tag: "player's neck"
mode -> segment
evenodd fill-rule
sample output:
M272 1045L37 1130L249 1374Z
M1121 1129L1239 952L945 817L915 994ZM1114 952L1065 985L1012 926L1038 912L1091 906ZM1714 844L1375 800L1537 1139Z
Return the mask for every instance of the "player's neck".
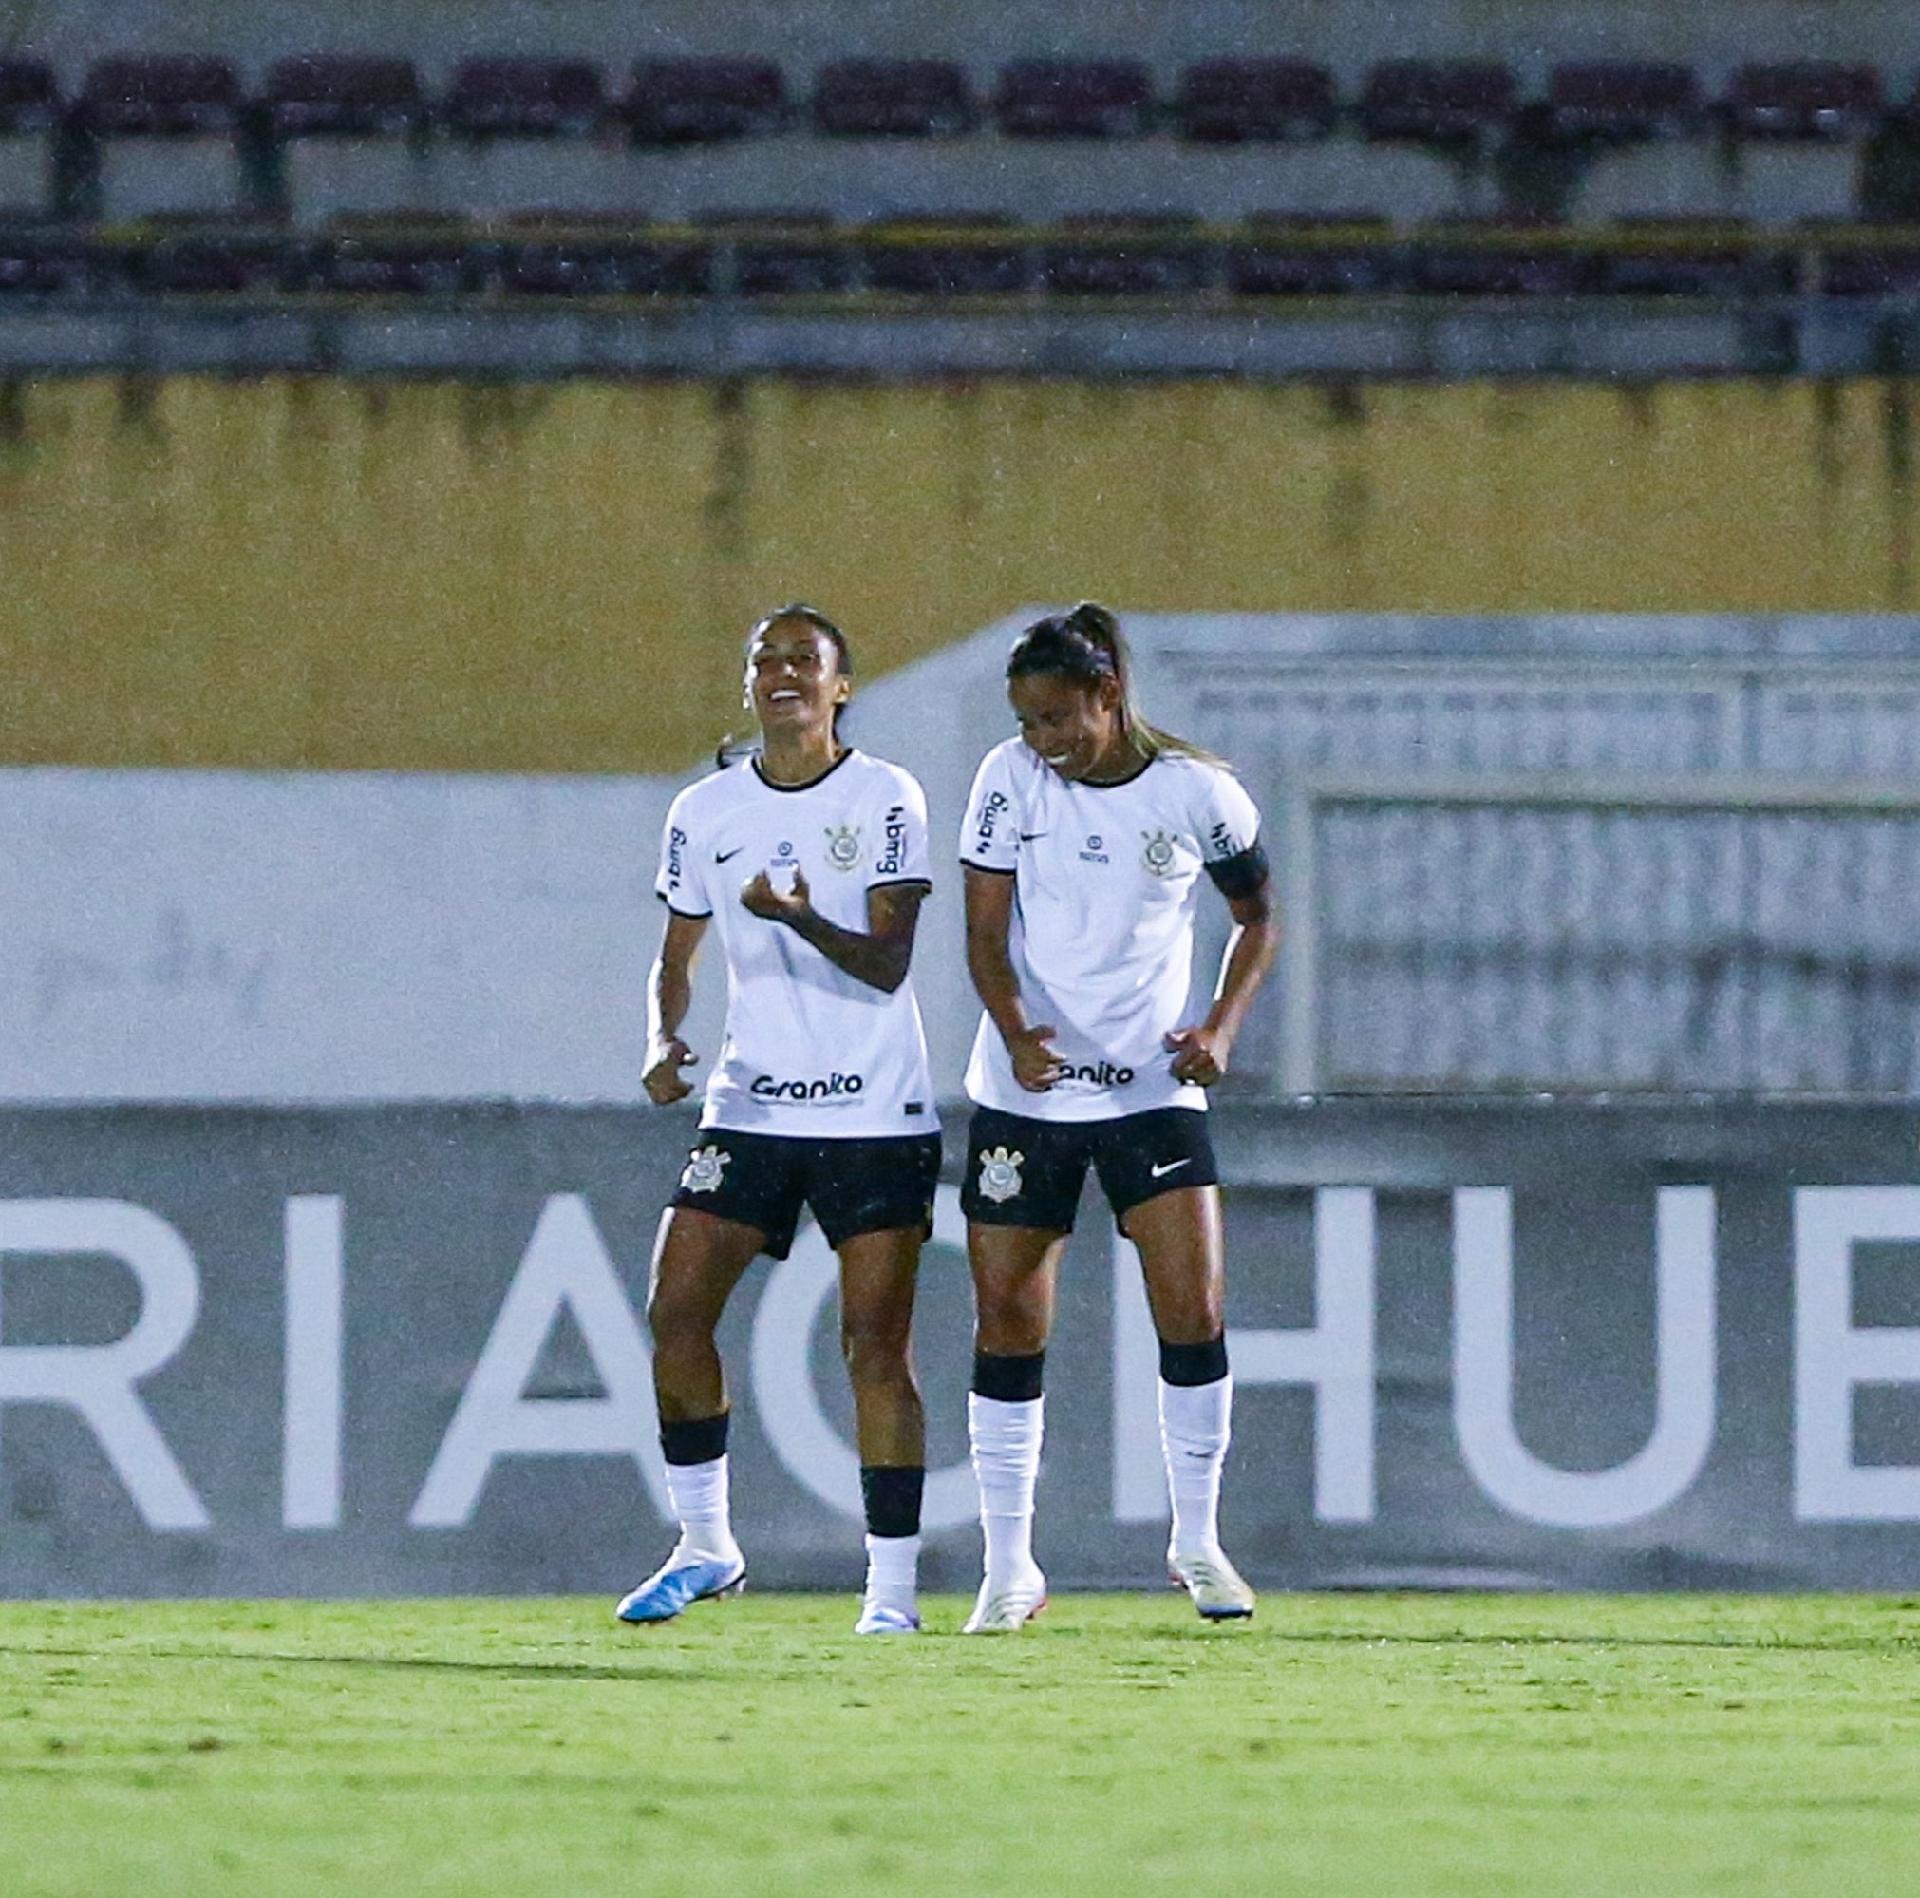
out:
M1081 782L1092 788L1111 788L1125 783L1140 773L1148 761L1128 733L1122 730L1082 776Z
M848 749L828 727L818 731L769 733L765 735L759 761L760 773L769 783L785 787L801 786L823 776L839 762Z

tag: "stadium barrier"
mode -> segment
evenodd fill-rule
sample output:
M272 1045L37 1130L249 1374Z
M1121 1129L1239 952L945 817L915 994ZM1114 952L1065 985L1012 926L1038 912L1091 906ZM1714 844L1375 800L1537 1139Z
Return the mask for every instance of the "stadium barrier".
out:
M1903 1104L1481 1099L1304 1102L1218 1112L1228 1202L1237 1424L1224 1520L1235 1556L1266 1586L1903 1587L1920 1561L1920 1472L1911 1449L1920 1357L1910 1262L1920 1231L1912 1110ZM0 1595L292 1595L621 1590L668 1542L639 1298L654 1221L694 1123L687 1114L470 1105L352 1110L42 1109L0 1115ZM738 1521L760 1585L852 1587L858 1578L858 1489L842 1375L833 1360L833 1261L810 1232L784 1265L756 1267L728 1314ZM1066 1259L1037 1546L1058 1587L1154 1584L1166 1529L1154 1418L1155 1349L1130 1252L1090 1202ZM969 1331L952 1183L924 1272L918 1343L932 1422L928 1581L969 1587L978 1550L962 1431ZM948 1119L949 1183L962 1151L959 1115Z

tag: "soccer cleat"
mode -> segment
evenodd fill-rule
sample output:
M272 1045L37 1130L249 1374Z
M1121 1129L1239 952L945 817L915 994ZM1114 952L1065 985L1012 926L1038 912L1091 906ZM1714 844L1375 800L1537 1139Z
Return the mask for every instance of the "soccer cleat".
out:
M1168 1560L1169 1581L1173 1586L1185 1589L1201 1618L1212 1621L1252 1617L1255 1607L1256 1595L1218 1547L1184 1557L1170 1550Z
M1016 1632L1039 1615L1047 1605L1048 1598L1045 1577L1036 1566L1013 1584L997 1587L990 1578L983 1581L973 1610L962 1629L965 1634L1002 1633Z
M659 1623L674 1619L693 1603L738 1594L744 1589L746 1569L745 1559L737 1555L727 1560L705 1557L687 1557L676 1551L661 1568L619 1602L615 1616L622 1622L639 1625Z
M921 1619L916 1611L869 1598L864 1600L854 1631L858 1635L897 1635L918 1633L921 1629Z

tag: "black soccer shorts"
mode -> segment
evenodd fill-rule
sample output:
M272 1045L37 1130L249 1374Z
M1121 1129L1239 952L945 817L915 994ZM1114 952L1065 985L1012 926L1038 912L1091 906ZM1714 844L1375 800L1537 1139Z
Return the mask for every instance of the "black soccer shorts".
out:
M930 1237L941 1147L939 1134L817 1139L702 1128L669 1205L696 1210L758 1229L764 1236L762 1250L778 1261L788 1257L803 1207L810 1207L833 1248L870 1232L915 1228Z
M968 1160L962 1187L962 1204L969 1221L1070 1233L1087 1168L1091 1164L1122 1232L1129 1210L1168 1191L1219 1183L1205 1111L1169 1107L1089 1122L1047 1121L977 1106L970 1127Z

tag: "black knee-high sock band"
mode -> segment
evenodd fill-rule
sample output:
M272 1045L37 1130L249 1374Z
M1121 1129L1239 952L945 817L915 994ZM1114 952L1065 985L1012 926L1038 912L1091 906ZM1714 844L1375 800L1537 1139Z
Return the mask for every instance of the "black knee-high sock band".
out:
M710 1418L661 1422L660 1437L665 1462L671 1465L690 1465L712 1461L725 1454L727 1447L729 1412L723 1412Z
M918 1466L862 1466L860 1476L868 1532L876 1537L895 1538L917 1535L920 1531L925 1469Z
M978 1396L1004 1402L1026 1402L1042 1396L1045 1358L1045 1350L1028 1355L1002 1355L975 1350L971 1389Z
M1225 1338L1223 1334L1203 1344L1178 1344L1159 1340L1160 1376L1167 1384L1182 1387L1198 1387L1223 1379L1228 1375L1229 1363Z

